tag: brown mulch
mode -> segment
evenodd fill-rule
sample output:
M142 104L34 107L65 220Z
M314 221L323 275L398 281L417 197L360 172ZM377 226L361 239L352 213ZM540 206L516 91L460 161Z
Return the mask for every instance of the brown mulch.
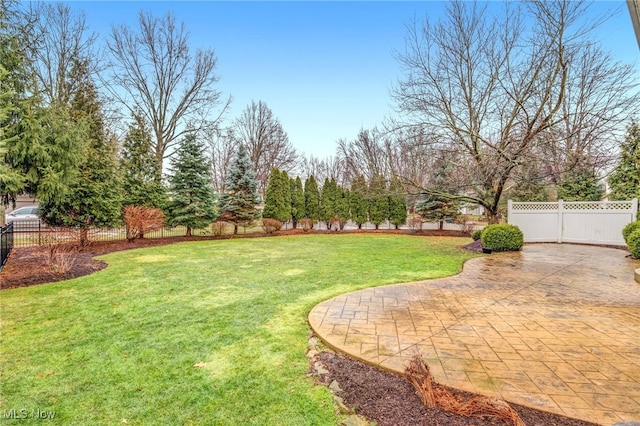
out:
M345 405L364 417L382 426L388 425L407 426L415 425L424 426L497 426L508 425L504 421L491 418L471 418L455 415L438 408L428 409L423 406L414 388L405 378L335 353L325 351L316 356L329 372L319 378L323 383L330 384L334 379L342 389L338 394L344 401ZM71 270L63 274L51 268L48 262L48 249L44 247L15 248L0 273L0 290L48 283L87 275L106 267L106 263L92 258L100 255L122 250L156 246L187 241L201 241L207 239L231 238L230 236L216 237L178 237L159 239L141 239L130 243L125 241L94 243L77 251ZM594 424L512 404L527 426L594 426ZM362 233L398 233L422 236L466 236L460 232L446 231L425 231L419 232L388 230L360 230L345 232ZM464 247L469 250L482 253L481 244L478 240ZM300 230L278 231L273 236L284 235L305 234ZM240 234L233 238L266 237L266 234ZM463 392L449 389L454 395L470 395ZM315 230L308 233L329 233Z
M342 390L335 394L343 399L345 405L354 410L356 414L375 422L381 426L510 426L509 422L491 417L465 417L447 412L438 407L427 409L422 403L414 387L403 377L329 351L324 351L315 356L329 372L319 377L321 383L328 385L335 380ZM593 423L577 420L515 404L510 404L527 426L598 426ZM457 397L470 398L474 395L447 387L447 390Z

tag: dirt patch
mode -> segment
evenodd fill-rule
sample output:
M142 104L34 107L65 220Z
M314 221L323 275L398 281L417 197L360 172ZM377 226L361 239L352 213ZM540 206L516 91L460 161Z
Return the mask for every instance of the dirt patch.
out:
M439 408L427 409L421 402L420 398L412 385L403 377L329 351L324 351L316 355L316 360L322 364L328 373L317 376L321 384L330 385L334 380L341 390L334 393L341 398L345 405L361 416L382 426L510 426L509 422L491 417L466 417L453 414ZM566 417L514 404L510 404L527 426L597 426L596 424ZM448 388L454 396L464 398L472 397L472 394Z

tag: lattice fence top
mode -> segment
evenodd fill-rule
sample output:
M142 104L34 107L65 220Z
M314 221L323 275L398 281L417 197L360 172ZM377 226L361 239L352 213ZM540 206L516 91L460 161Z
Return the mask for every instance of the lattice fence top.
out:
M517 211L521 211L525 210L530 211L557 211L559 208L559 203L555 202L512 202L512 210Z
M588 202L562 202L562 210L573 211L577 210L584 211L605 211L628 212L633 212L634 204L634 200L629 201L610 201ZM558 211L560 208L560 202L511 202L511 209L514 211Z

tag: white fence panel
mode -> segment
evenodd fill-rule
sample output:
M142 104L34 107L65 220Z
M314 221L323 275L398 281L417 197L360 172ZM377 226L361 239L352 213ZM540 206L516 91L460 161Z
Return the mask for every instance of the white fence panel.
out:
M638 210L638 199L628 201L586 202L528 202L508 202L508 222L519 227L523 231L525 242L569 242L590 244L625 245L621 232L624 226L636 219Z

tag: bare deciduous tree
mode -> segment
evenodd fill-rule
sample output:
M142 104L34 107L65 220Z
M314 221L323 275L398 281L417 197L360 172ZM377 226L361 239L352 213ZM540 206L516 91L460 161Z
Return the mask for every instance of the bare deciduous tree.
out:
M217 129L211 129L205 133L205 139L209 145L211 157L212 178L214 189L219 193L223 192L227 176L227 172L231 166L235 156L236 144L232 129L229 128L221 130Z
M80 64L84 68L83 72L91 76L95 76L100 66L99 52L94 48L97 34L89 30L86 21L86 15L82 12L73 12L68 5L61 3L36 3L29 12L32 16L35 23L33 30L36 39L32 41L30 47L32 51L34 72L37 82L39 92L43 94L45 102L50 105L56 104L68 106L74 93L78 90L79 80L74 77L75 68Z
M426 20L423 25L410 27L407 34L406 51L397 55L407 75L393 91L400 110L406 113L410 122L433 131L436 136L433 142L458 154L461 161L457 164L469 178L469 186L458 194L434 193L482 205L489 214L492 223L498 220L498 205L511 175L544 140L542 136L559 133L569 118L578 118L578 109L575 97L586 95L589 89L579 82L579 76L592 71L580 59L593 43L588 37L594 24L583 19L588 5L582 2L556 0L530 2L525 5L506 3L502 15L491 17L486 8L475 3L453 2L447 5L446 20L435 23ZM638 97L626 90L633 87L628 68L614 64L608 59L599 65L601 80L589 82L596 85L598 94L615 93L620 96L615 104L632 106ZM604 116L610 113L609 123L622 111L600 100L589 114ZM524 19L523 7L527 8L530 19ZM579 125L570 132L574 133L583 125Z
M160 165L170 155L185 133L215 126L231 101L221 102L221 93L214 89L219 77L215 74L217 59L213 50L197 50L194 55L190 52L189 35L184 24L176 24L174 15L169 13L160 19L141 11L139 15L139 29L132 29L125 25L112 27L111 38L106 45L112 56L112 72L109 77L110 91L113 97L132 113L142 113L152 128L154 136L154 149ZM213 110L223 105L217 115L212 118Z
M262 101L257 102L253 101L244 110L240 116L233 123L233 133L237 143L242 143L247 150L255 171L260 193L264 194L271 170L275 168L293 174L300 161L298 153L290 142L287 134L279 121L273 114L272 110Z

